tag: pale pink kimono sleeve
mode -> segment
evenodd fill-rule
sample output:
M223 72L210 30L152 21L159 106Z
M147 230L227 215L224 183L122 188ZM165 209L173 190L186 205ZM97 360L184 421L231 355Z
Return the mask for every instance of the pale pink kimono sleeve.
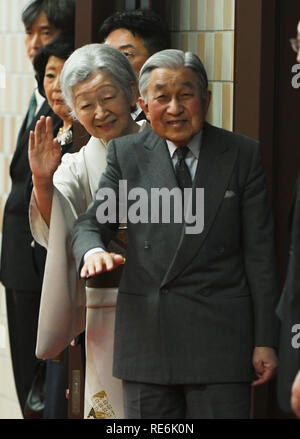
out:
M54 183L55 187L53 196L50 227L49 229L38 211L33 194L31 200L29 213L31 229L35 240L47 248L47 255L42 289L38 329L36 353L37 357L45 359L55 357L68 346L71 340L85 329L85 288L84 281L79 278L72 253L70 242L70 231L78 214L84 211L87 206L86 192L87 188L81 188L86 179L81 175L84 169L80 161L81 154L66 154L54 177Z

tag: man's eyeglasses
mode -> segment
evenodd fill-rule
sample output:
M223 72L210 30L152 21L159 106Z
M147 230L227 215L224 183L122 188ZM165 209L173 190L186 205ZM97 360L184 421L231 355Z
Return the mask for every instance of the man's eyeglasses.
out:
M135 52L130 52L126 50L121 52L127 57L127 58L132 59L137 56L147 56L149 55L145 53Z
M290 41L291 46L294 51L294 52L298 53L300 50L300 40L293 38L291 38Z

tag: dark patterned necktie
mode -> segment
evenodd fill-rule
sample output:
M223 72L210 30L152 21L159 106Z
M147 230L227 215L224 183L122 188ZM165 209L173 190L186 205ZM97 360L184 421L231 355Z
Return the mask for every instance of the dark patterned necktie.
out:
M26 128L28 128L29 127L31 123L34 118L37 106L37 102L35 94L35 92L33 92L33 93L30 100L28 114Z
M183 147L178 147L176 151L176 152L178 159L175 166L175 172L178 184L182 191L183 191L184 188L191 188L192 186L192 181L190 172L188 167L185 162L185 158L188 152L189 152L189 148L185 146Z

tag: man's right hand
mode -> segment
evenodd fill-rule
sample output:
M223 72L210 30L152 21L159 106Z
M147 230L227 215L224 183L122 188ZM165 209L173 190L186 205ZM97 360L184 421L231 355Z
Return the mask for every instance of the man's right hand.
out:
M90 255L85 262L80 272L81 278L85 278L94 276L105 271L110 271L116 269L120 265L125 263L125 258L121 255L113 253L105 252L97 252Z

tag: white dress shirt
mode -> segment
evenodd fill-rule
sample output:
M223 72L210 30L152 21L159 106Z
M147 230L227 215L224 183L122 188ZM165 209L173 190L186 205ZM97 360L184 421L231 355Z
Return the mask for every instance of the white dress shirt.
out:
M37 115L45 101L45 98L39 93L38 88L34 88L36 89L34 90L37 103L36 112L35 110L35 115Z
M191 141L186 145L189 149L189 150L185 158L185 162L189 169L191 176L193 182L193 178L194 179L197 167L200 151L202 140L202 131L193 137ZM174 169L178 159L176 152L177 148L171 141L167 140L166 141L168 148L172 161Z

